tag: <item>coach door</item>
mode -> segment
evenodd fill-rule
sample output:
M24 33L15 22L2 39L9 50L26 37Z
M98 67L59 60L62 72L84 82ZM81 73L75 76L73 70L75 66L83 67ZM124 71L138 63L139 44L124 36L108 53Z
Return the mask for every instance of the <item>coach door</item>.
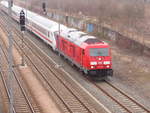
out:
M54 35L56 42L56 47L59 51L60 47L60 37L55 31Z
M70 45L70 54L71 58L73 58L74 60L75 56L75 47L72 45Z
M80 64L82 64L82 49L78 47L77 49L76 47L76 61Z
M75 46L72 46L72 55L74 59L75 57Z

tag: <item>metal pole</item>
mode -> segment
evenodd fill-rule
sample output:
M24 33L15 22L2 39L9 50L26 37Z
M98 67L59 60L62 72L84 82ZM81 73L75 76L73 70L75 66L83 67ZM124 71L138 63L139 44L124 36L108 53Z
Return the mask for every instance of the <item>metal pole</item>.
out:
M8 61L9 65L8 72L9 73L8 76L8 87L9 85L8 89L9 87L10 100L9 113L13 113L13 87L12 89L13 85L13 71L12 67L13 63L13 57L12 52L13 42L12 27L11 23L12 19L11 20L12 12L12 8L11 10L12 4L12 0L10 0L8 1L9 7L8 13L10 17L9 20L9 24L8 22L9 26L8 24L9 28L8 27L9 32L8 37L9 41L8 56Z
M0 75L2 72L2 56L1 45L0 46Z
M58 24L59 36L60 34L60 14L58 20ZM58 10L60 7L60 1L58 1ZM61 9L60 8L60 10L61 10Z
M144 54L145 46L144 33L142 34L143 40L143 46L142 57ZM145 16L146 4L146 0L144 0L144 15L142 16Z
M24 31L22 31L22 64L20 65L25 66L25 59L23 49L24 51Z
M2 67L1 69L2 65L2 57L1 44L0 46L0 76L2 73ZM3 109L2 110L3 107L2 102L3 104L2 99L2 94L0 89L0 113L2 113Z
M1 57L2 59L2 57L1 44L0 46L0 76L2 72L2 71L1 67L2 61ZM0 113L2 113L2 102L3 104L2 99L2 95L0 90Z
M26 11L25 18L26 24L28 24L27 21L28 23L27 16L27 8L28 8L27 4L27 0L26 1L25 5L26 3Z
M2 94L2 90L0 90L0 113L3 113L3 103ZM1 72L0 74L1 76Z
M60 51L59 53L60 45L60 39L59 41L60 33L60 16L59 14L58 23L58 36L59 34L58 39L58 51L60 57ZM60 1L58 1L58 10L60 7Z

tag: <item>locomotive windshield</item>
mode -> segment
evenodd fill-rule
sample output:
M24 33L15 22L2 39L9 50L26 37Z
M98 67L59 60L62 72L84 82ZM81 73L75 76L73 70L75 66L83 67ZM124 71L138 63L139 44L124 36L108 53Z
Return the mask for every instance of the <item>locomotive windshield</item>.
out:
M109 56L109 49L107 48L90 48L90 56Z

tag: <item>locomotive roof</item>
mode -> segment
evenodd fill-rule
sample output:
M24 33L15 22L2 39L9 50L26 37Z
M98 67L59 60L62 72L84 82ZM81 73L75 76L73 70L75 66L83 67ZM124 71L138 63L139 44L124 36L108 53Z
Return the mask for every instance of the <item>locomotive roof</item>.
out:
M76 29L71 28L67 28L69 29L64 30L61 34L63 37L72 42L79 46L82 46L80 45L84 43L88 45L95 44L103 44L107 45L107 43L106 43L102 41L101 41L95 37L87 34L88 33L85 33Z
M25 13L27 13L27 18L34 22L40 26L41 26L46 29L50 31L54 32L59 30L59 23L56 22L41 16L35 13L30 11L18 6L14 5L13 4L12 10L16 12L18 14L20 14L21 10L24 10ZM6 1L1 1L1 5L2 4L6 7L8 7L8 2ZM67 27L61 24L60 23L60 27L61 31L62 29L66 29Z

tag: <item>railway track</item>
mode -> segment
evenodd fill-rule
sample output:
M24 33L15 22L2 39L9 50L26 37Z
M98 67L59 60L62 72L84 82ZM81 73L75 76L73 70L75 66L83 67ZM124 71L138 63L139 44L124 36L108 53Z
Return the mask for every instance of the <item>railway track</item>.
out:
M25 88L22 84L22 83L18 76L17 72L13 70L13 72L12 79L11 79L13 84L12 88L13 92L13 109L14 113L21 113L25 112L32 113L41 113L38 111L40 110L35 107L35 106L33 107L29 97L24 88ZM3 88L5 92L6 96L5 94L4 103L5 101L8 105L9 107L10 98L10 94L8 84L9 84L8 81L9 83L8 78L8 72L7 74L6 69L4 73L3 70L0 75L1 75L1 79L3 84ZM3 55L3 63L8 65L8 60L6 49L3 48L3 47L1 48Z
M3 70L7 68L7 65L3 65L3 66L2 68L2 63L6 64L6 59L4 59L3 52L1 46L0 47L0 67L1 65L0 78L1 78L0 81L1 84L0 85L1 92L4 92L0 94L2 95L1 96L2 98L1 99L3 100L1 100L4 107L3 106L3 111L8 112L9 108L8 110L9 106L8 108L10 100L10 96L8 88L6 81L4 77L5 75L7 78L6 73L7 73L6 70ZM16 112L14 108L14 105L13 108L14 113Z
M84 101L82 97L79 97L79 94L75 94L76 91L75 91L69 87L71 86L61 78L61 74L62 75L64 74L55 68L57 68L57 66L49 62L49 59L44 56L41 56L37 54L38 52L32 50L36 47L31 47L29 43L32 43L28 40L25 41L27 42L25 46L29 49L28 50L24 53L25 55L27 51L29 53L29 50L32 52L30 54L35 54L31 57L36 57L39 59L40 59L41 64L40 64L43 68L39 70L38 64L39 63L35 64L36 60L34 62L27 54L26 56L30 61L36 70L42 75L42 79L44 79L48 85L48 90L50 87L52 91L53 89L54 94L58 96L56 97L59 98L59 102L58 103L61 101L63 108L64 106L63 110L66 112L73 112L77 111L78 113L79 109L81 109L80 112L96 112L96 110L91 108L88 103L84 103ZM113 101L114 105L111 106L113 106L117 109L123 113L149 113L150 111L150 110L149 110L135 100L109 82L107 81L104 83L98 84L100 83L93 83L93 80L92 83L93 84L101 91L111 100ZM63 93L65 95L60 95L61 92L57 91L57 87L60 91L62 88L58 88L58 86L51 86L60 82L64 85L63 90L65 86L67 90L73 95L74 95L75 100L70 99L71 97L68 99L68 97L70 94ZM73 102L76 100L78 100L79 101L75 103L79 105L80 102L80 106L84 106L84 108L77 107L75 111L73 108L74 106L72 103L70 106L70 100ZM52 81L52 83L50 82L52 78L50 78L46 75L52 75L48 72L44 72L46 68L51 71L53 77L55 74L55 78L53 78L53 80L57 79L56 81ZM20 39L17 39L18 41L21 40L21 34L19 32L17 28L15 28L15 31L18 37L20 37ZM53 67L57 70L55 70L50 67ZM19 46L18 44L18 48L20 48ZM44 57L45 61L43 59ZM39 78L41 78L40 76ZM57 99L56 101L58 101ZM86 107L87 106L89 107ZM87 108L89 109L86 109Z
M65 76L65 74L53 63L48 58L38 51L32 50L36 47L31 46L31 42L26 38L25 40L24 51L22 51L21 46L21 45L17 43L20 42L22 39L22 35L15 25L13 25L14 29L15 30L13 30L16 36L14 42L16 43L14 44L18 50L23 52L25 56L28 60L30 62L29 65L32 66L33 70L35 70L37 74L36 75L47 89L49 93L55 97L55 100L59 105L64 112L68 112L72 113L76 112L89 113L94 113L99 112L80 95L83 93L83 92L79 90L78 91L73 88L71 84L69 84L64 80L63 76ZM3 25L7 25L6 24L3 20ZM2 17L6 19L7 17L5 16ZM37 48L35 49L37 50ZM84 93L83 95L85 95Z
M150 113L150 110L148 109L143 105L138 102L132 97L128 95L120 89L115 86L110 82L106 80L105 81L105 82L100 83L96 83L92 81L88 78L87 77L88 81L89 81L95 85L93 86L95 86L101 91L109 98L113 101L115 102L114 105L111 106L115 106L119 111L120 109L121 113Z
M131 97L130 97L120 90L114 86L110 83L106 81L106 83L102 85L103 84L96 84L94 83L96 87L102 91L113 100L116 104L116 108L121 109L119 110L125 113L127 112L130 113L149 113L150 111L147 109L146 108Z

